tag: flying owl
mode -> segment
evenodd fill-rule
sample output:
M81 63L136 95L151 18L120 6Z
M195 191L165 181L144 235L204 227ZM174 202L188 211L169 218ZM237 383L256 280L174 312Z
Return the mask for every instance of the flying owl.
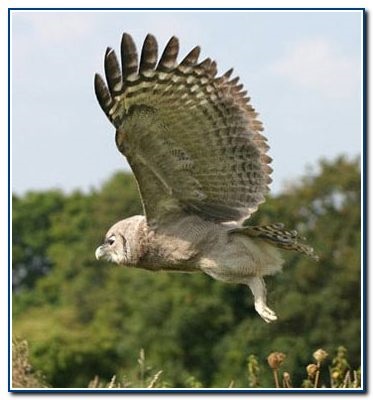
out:
M121 43L121 64L111 48L106 49L104 64L106 83L97 73L94 80L95 92L100 106L116 129L115 139L118 149L127 159L136 178L145 216L135 216L119 221L109 229L102 245L97 248L95 257L129 267L141 268L153 271L202 272L220 281L247 285L252 291L256 311L267 323L276 320L278 316L267 306L264 276L280 272L283 262L279 249L294 250L316 259L313 249L300 241L297 232L286 230L283 224L252 226L248 220L264 200L271 181L267 140L262 134L263 128L238 77L231 79L232 69L217 78L217 63L208 58L199 63L200 46L195 47L178 64L179 40L175 37L170 38L158 62L158 46L155 37L149 33L145 38L139 61L135 44L131 36L124 32Z

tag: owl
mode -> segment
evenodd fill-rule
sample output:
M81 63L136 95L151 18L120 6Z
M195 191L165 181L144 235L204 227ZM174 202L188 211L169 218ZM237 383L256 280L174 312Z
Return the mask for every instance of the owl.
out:
M147 34L139 58L133 38L125 32L122 37L120 63L111 47L106 50L104 64L106 82L97 73L94 80L95 94L102 109L116 129L115 140L118 149L126 158L135 176L143 205L144 215L133 216L119 221L109 229L102 244L96 250L96 258L133 268L140 268L152 271L201 272L223 282L248 285L253 295L255 311L267 322L275 321L278 317L267 305L264 277L281 271L283 263L281 249L297 251L316 259L313 249L301 241L296 231L288 231L281 223L257 226L250 225L250 217L264 201L271 179L270 158L267 154L269 147L262 133L263 127L238 77L231 79L232 69L217 77L217 63L209 58L199 62L200 47L195 47L178 64L179 40L175 37L171 37L159 59L157 41L153 35Z

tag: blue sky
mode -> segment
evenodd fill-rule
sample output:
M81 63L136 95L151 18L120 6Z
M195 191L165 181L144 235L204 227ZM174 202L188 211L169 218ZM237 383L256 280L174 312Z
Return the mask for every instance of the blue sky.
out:
M59 188L66 190L98 188L113 172L129 167L114 144L114 130L97 104L93 89L93 76L95 72L103 73L103 55L108 45L118 50L122 31L132 34L139 47L148 32L153 32L162 48L172 34L178 36L181 44L180 58L196 45L202 46L202 58L211 57L217 61L220 74L233 66L252 99L252 103L260 114L271 149L269 154L274 158L272 191L276 193L284 189L287 183L304 174L307 166L315 166L320 158L332 158L339 154L358 155L361 150L361 12L242 12L13 12L12 17L12 185L14 193L21 194L28 190Z

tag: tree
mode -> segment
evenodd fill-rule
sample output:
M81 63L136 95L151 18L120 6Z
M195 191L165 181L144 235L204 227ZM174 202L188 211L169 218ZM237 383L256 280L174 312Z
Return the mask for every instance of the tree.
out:
M360 180L359 161L341 157L333 161L321 161L317 172L310 171L304 179L290 186L281 194L268 200L253 217L252 224L282 222L306 236L321 258L318 264L298 254L284 253L286 261L283 273L267 279L270 305L278 312L279 321L269 326L256 315L248 287L219 283L202 274L176 274L158 273L97 263L94 257L94 251L108 227L118 219L142 212L135 181L130 174L117 174L98 191L84 194L78 192L67 195L50 192L35 194L39 201L20 198L13 202L14 238L20 238L13 251L26 252L22 245L26 242L34 256L42 255L48 262L47 274L40 273L21 290L14 292L14 333L29 340L32 364L43 372L53 387L85 387L96 374L109 381L114 374L123 375L138 382L137 360L140 349L145 349L148 366L163 370L169 387L183 387L191 379L202 382L207 387L227 387L233 379L236 387L247 387L246 361L249 355L255 354L261 365L269 353L280 350L288 355L284 366L292 372L293 383L299 386L305 377L304 365L310 362L310 356L315 349L321 347L332 353L340 344L348 348L352 367L360 366ZM17 254L14 258L14 268L19 271L22 263L27 270L31 259L23 258ZM263 371L259 381L264 387L272 385L271 370ZM29 218L21 218L23 204L29 204Z
M13 288L14 292L18 292L23 289L29 289L33 288L37 280L48 273L51 267L51 262L47 255L47 248L51 241L50 234L50 230L53 216L62 209L64 201L63 194L58 191L48 191L43 193L30 192L22 197L13 195L12 200L12 248L13 270Z

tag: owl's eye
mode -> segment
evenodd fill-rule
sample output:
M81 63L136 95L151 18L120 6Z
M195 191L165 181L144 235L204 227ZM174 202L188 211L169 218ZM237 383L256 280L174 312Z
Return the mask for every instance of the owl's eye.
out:
M113 236L109 238L105 241L110 245L110 246L114 244L115 242L115 237Z

